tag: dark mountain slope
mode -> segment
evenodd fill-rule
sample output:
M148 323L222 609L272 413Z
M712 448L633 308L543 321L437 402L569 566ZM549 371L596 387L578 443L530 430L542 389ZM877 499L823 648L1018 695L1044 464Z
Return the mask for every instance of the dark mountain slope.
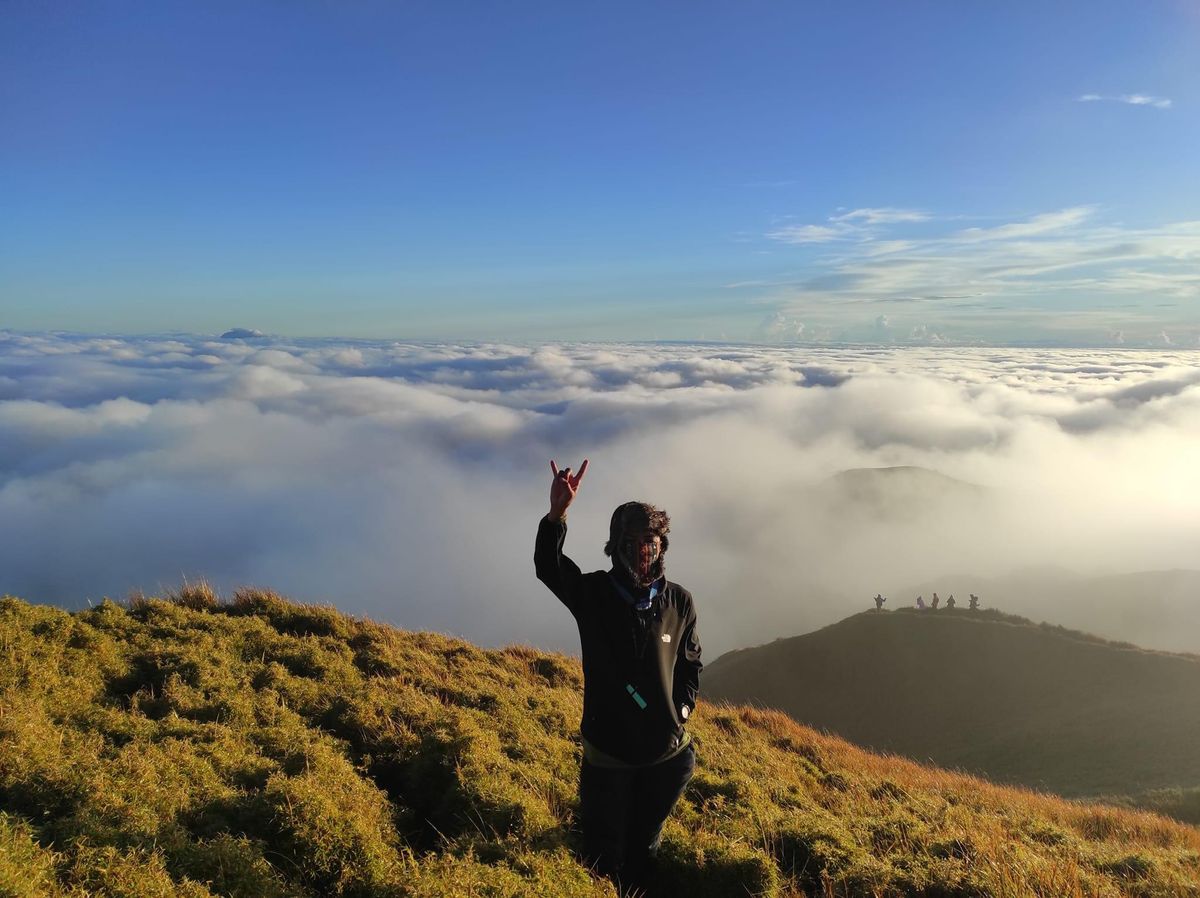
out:
M707 696L783 709L797 721L830 731L860 744L986 775L999 781L1042 787L1068 795L1128 794L1152 788L1200 784L1200 658L1147 651L1000 614L942 611L865 612L813 633L727 654L706 668L703 684Z

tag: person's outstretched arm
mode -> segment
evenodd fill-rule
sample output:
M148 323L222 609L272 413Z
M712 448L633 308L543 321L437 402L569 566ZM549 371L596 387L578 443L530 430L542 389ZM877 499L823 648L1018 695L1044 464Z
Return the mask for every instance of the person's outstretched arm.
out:
M577 606L580 582L582 575L578 566L563 553L566 531L566 511L574 499L588 466L588 460L584 459L578 473L573 476L569 467L560 471L554 461L550 462L553 475L550 498L550 511L539 522L534 558L536 574L574 614Z

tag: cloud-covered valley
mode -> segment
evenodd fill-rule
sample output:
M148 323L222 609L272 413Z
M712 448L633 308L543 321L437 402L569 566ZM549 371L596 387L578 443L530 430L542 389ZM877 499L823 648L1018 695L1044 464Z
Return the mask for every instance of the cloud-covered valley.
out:
M202 576L224 590L248 583L414 628L444 629L490 645L521 641L574 651L571 617L532 576L532 534L547 505L550 457L576 466L585 455L592 465L572 513L568 550L584 569L600 568L609 513L620 501L639 497L667 508L674 522L667 571L696 594L708 656L738 646L801 632L859 610L877 590L966 571L990 578L1049 565L1091 575L1194 566L1200 545L1200 467L1200 371L1193 352L683 345L445 345L313 340L95 337L0 333L0 592L71 606L140 589L152 594ZM914 466L940 475L867 484L856 469Z

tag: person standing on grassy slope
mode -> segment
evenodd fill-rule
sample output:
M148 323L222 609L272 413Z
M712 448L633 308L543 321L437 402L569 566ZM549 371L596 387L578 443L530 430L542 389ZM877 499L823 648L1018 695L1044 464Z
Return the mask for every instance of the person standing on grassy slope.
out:
M567 510L576 495L589 463L585 458L577 474L551 461L550 512L539 522L534 557L536 573L576 618L580 635L584 681L584 706L581 727L583 754L580 777L580 815L585 859L598 873L611 877L621 889L644 885L660 843L663 824L695 770L695 751L685 725L696 705L702 664L695 609L690 592L664 577L664 557L668 547L669 517L664 511L643 502L626 502L613 511L605 554L613 558L612 570L585 574L563 551Z

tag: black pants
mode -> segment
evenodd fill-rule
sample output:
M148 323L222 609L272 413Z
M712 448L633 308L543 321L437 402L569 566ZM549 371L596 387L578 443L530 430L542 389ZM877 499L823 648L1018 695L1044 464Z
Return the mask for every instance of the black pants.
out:
M649 862L659 847L664 822L692 776L695 768L695 748L690 745L677 756L654 766L633 769L597 767L583 760L580 781L581 822L585 860L599 873L614 878L619 887L640 885L645 878Z

